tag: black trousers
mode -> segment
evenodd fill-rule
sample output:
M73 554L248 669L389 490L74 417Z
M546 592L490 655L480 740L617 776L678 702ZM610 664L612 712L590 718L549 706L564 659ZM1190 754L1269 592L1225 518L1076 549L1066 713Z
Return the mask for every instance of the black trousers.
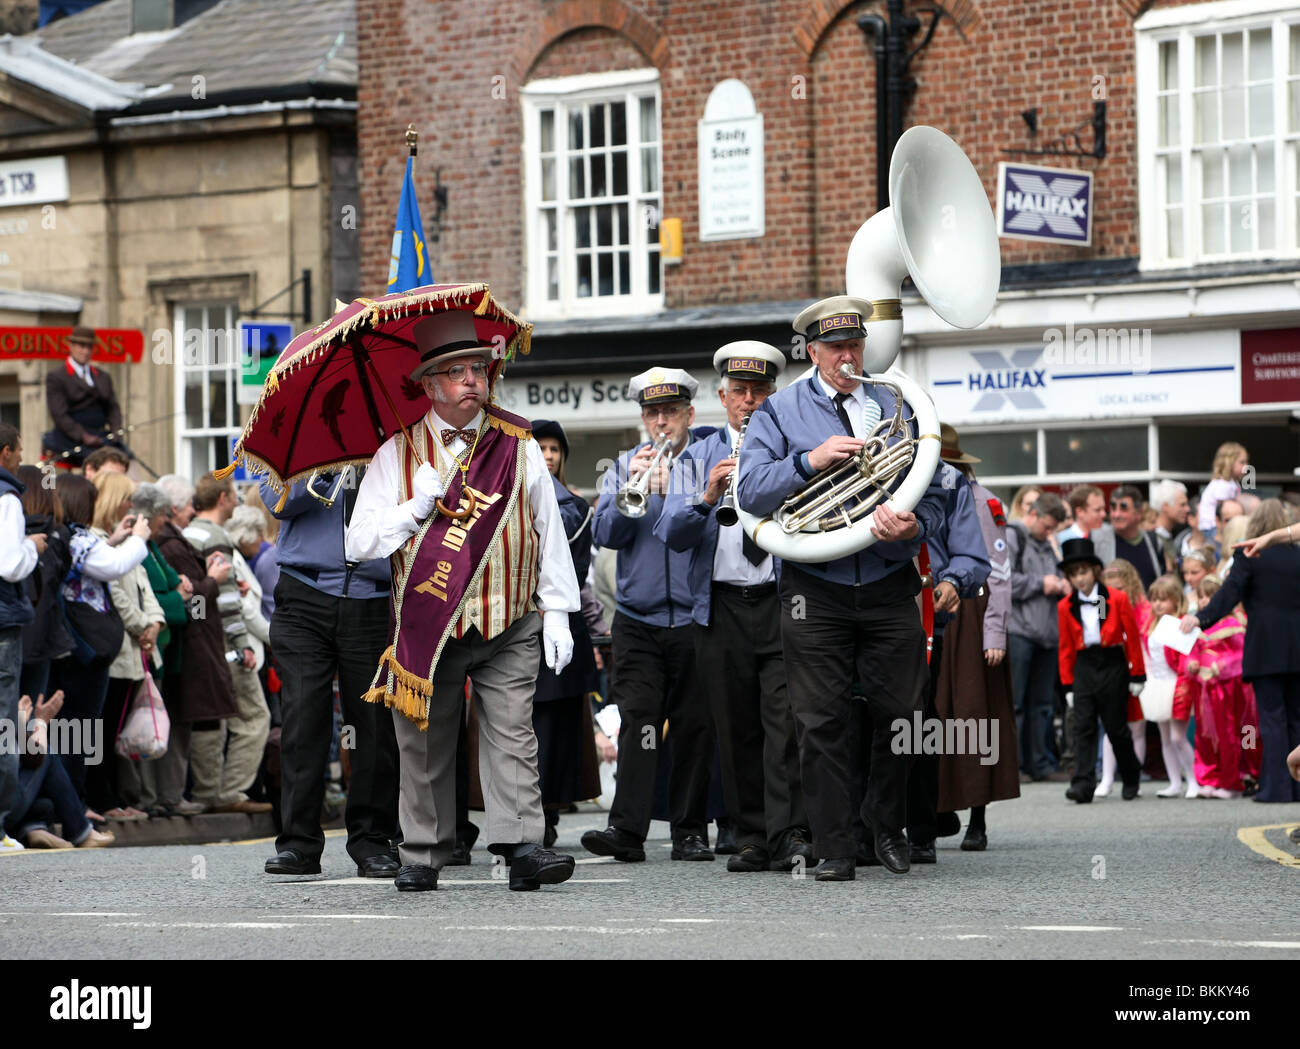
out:
M1126 719L1129 691L1128 667L1123 647L1090 646L1078 652L1073 683L1074 701L1073 714L1075 759L1072 786L1075 790L1091 792L1096 786L1095 772L1098 743L1097 721L1099 717L1115 752L1117 765L1123 784L1132 786L1139 783L1141 770Z
M643 841L647 836L653 808L655 778L665 718L672 737L672 763L669 782L669 814L674 842L693 834L707 839L707 801L714 749L712 725L707 701L695 684L695 624L669 628L648 625L617 612L611 628L615 668L612 696L621 716L615 796L608 824Z
M275 588L275 607L270 626L270 640L282 678L281 705L282 832L276 839L276 850L297 849L309 858L319 858L325 845L320 820L333 724L332 682L337 671L345 727L355 730L355 748L348 753L351 773L345 817L348 834L347 851L358 862L370 856L390 851L390 841L397 838L398 761L392 716L384 705L367 703L361 697L369 687L388 640L388 598L356 599L329 596L284 572Z
M702 688L708 692L720 755L721 775L726 808L738 847L757 845L774 853L782 851L790 830L807 830L793 715L789 701L780 630L780 602L774 583L756 589L713 584L709 626L696 628L696 672Z
M926 686L925 637L915 599L921 583L910 564L874 583L856 587L828 583L785 563L780 584L782 634L790 699L795 718L800 757L801 781L813 836L813 851L820 858L852 858L856 853L855 824L858 818L881 833L900 834L906 821L906 790L912 755L893 753L891 723L922 709ZM871 735L871 767L864 780L859 752L859 713L851 693L855 677L863 686Z
M937 818L940 755L922 753L915 755L908 779L906 827L909 843L917 845L929 845L935 841L938 833ZM937 719L936 697L942 656L943 633L935 633L931 649L923 716L923 720Z

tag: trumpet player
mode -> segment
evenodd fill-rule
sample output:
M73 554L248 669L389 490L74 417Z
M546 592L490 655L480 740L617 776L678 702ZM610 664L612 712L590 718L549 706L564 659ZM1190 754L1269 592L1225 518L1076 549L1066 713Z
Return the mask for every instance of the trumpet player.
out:
M781 630L789 692L799 746L801 779L812 832L818 881L846 881L855 879L855 796L860 771L851 690L856 676L864 688L873 733L871 766L860 816L874 831L874 852L888 871L902 874L910 868L905 835L907 778L912 755L892 751L890 725L922 708L926 684L926 642L915 598L922 584L912 561L925 537L943 527L942 488L937 470L913 512L893 512L883 501L877 504L872 534L877 541L865 549L818 564L783 563L780 582ZM867 299L838 295L813 304L798 315L793 328L806 342L816 371L766 400L751 417L741 455L740 506L749 513L767 515L818 473L859 453L879 418L895 414L895 396L884 387L863 385L839 371L844 364L859 375L874 305Z
M642 861L653 808L655 780L665 718L671 727L673 760L668 788L673 860L713 861L707 840L707 801L713 758L713 736L707 701L694 686L695 643L689 553L672 551L653 531L670 484L669 453L674 460L688 445L698 382L681 368L652 368L629 381L628 398L637 400L650 442L622 456L604 476L593 522L595 545L616 549L616 610L611 627L615 667L611 694L621 718L618 746L617 786L607 829L584 833L581 844L591 852L626 862Z
M727 522L725 508L734 495L732 480L743 421L771 395L786 360L777 348L758 341L738 341L719 348L712 361L723 381L718 393L729 425L687 447L677 467L696 482L692 492L675 485L653 530L673 550L690 552L696 638L696 669L700 681L707 682L720 756L723 793L739 851L728 858L727 871L752 872L812 865L813 857L799 777L798 754L782 656L775 559L751 540L733 516Z

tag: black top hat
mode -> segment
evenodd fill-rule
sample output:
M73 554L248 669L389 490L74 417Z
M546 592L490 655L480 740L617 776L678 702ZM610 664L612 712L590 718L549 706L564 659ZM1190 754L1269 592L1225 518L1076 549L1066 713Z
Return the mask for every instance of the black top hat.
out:
M1070 564L1083 562L1094 564L1099 571L1104 567L1102 562L1095 552L1093 544L1090 538L1077 538L1066 540L1062 545L1061 559L1058 563L1058 569L1064 572Z
M532 434L535 439L539 440L545 437L549 437L559 441L565 460L569 458L569 447L565 433L560 423L556 421L541 419L532 420L531 426Z

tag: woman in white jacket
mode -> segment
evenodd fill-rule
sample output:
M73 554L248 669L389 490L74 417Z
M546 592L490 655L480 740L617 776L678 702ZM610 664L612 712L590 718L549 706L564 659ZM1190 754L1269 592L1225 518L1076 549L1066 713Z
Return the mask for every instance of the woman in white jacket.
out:
M143 563L147 555L148 522L120 520L107 536L92 531L98 492L93 484L82 477L69 475L57 477L56 491L72 534L70 545L73 568L61 589L65 605L79 600L103 615L120 618L106 586ZM113 655L84 664L71 654L55 663L51 672L50 693L62 688L66 696L61 716L90 728L101 716L107 692ZM83 732L82 746L63 756L63 763L75 788L84 801L88 751L94 764L103 764L111 750L106 748L102 730ZM88 807L87 818L102 825L105 818Z
M116 756L115 742L124 714L145 680L147 659L152 667L162 664L156 641L165 624L165 616L153 592L143 560L108 584L111 601L125 628L122 643L109 668L109 681L104 708L104 760L87 774L87 800L110 820L139 821L148 819L147 810L157 801L152 766L146 762L135 762ZM97 496L92 533L105 540L128 516L134 484L123 474L99 473L94 480ZM138 518L131 516L133 528Z

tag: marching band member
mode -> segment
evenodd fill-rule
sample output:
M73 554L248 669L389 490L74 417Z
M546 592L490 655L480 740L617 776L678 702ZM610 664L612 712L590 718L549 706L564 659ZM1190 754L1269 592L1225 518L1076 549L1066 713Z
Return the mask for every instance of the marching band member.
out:
M914 512L894 512L882 502L876 506L873 533L878 541L867 549L821 564L784 563L780 581L782 640L801 759L801 777L813 835L813 852L823 860L816 873L817 881L846 881L855 878L854 792L858 761L851 692L855 674L864 687L874 732L871 768L861 807L862 820L874 829L874 852L888 871L904 874L909 868L908 847L902 832L906 819L906 787L911 755L893 753L889 730L892 722L922 708L926 683L926 645L916 601L921 582L912 562L922 540L943 527L943 495L938 470ZM806 339L817 372L766 400L751 418L741 456L744 467L736 498L745 511L765 516L822 470L857 453L877 420L895 410L892 392L845 378L838 370L845 362L860 374L870 301L839 295L811 305L794 320L795 330Z
M579 608L579 590L549 471L526 421L485 403L492 347L479 345L471 315L453 310L423 320L412 329L422 363L411 374L433 403L409 437L397 433L380 447L362 481L345 543L348 560L363 561L394 554L392 608L395 632L365 699L392 707L400 760L399 822L404 835L395 886L402 891L436 890L439 869L451 859L456 842L456 745L467 676L475 686L489 847L510 865L509 888L527 891L570 878L575 860L543 848L544 822L531 709L539 668L539 633L547 672L561 673L573 654L567 616Z
M670 471L662 455L656 462L654 448L666 435L674 460L688 445L698 382L681 368L652 368L629 381L628 396L640 403L642 420L652 442L622 456L603 478L593 528L595 545L618 550L616 611L611 628L614 662L611 698L620 713L616 791L606 830L588 832L580 839L589 852L627 862L642 861L653 808L655 779L665 717L671 725L672 753L669 800L673 860L714 860L707 841L707 804L714 749L708 703L696 688L693 604L689 575L690 554L671 550L652 530L662 511ZM617 498L623 485L639 482L654 461L643 514L631 518L620 511Z
M739 341L718 349L712 363L724 380L718 394L727 414L728 426L688 446L676 467L696 483L692 492L675 483L653 532L674 550L691 552L690 576L694 597L697 679L707 684L720 754L724 795L739 852L728 859L728 872L784 870L814 862L799 777L798 754L782 653L775 559L755 544L739 525L721 526L716 510L730 489L735 460L732 455L744 420L774 391L775 381L786 363L780 350L760 341Z

